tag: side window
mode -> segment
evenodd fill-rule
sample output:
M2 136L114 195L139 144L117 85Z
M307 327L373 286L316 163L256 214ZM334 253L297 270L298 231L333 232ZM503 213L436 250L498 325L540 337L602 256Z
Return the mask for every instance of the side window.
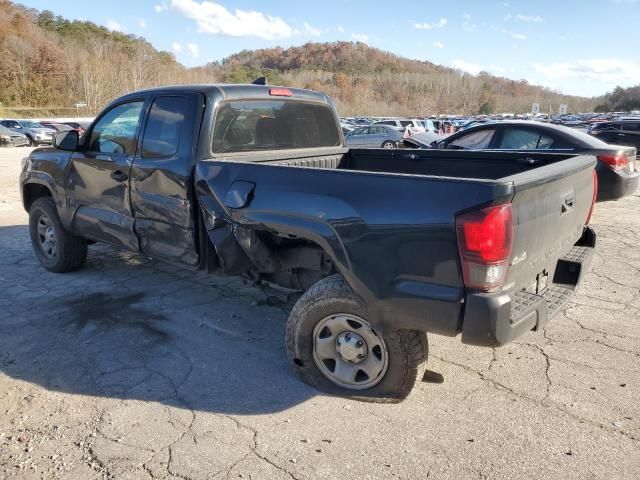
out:
M116 106L105 114L94 127L91 133L91 137L89 143L89 151L102 153L115 154L132 154L135 149L135 134L140 121L140 117L144 102L138 101Z
M406 126L412 127L413 125L413 121L405 120L399 122L402 127L408 127Z
M362 135L366 133L368 127L361 127L356 129L355 129L352 134L353 135Z
M623 123L622 126L622 130L630 132L639 133L640 133L640 123Z
M153 102L146 125L144 133L141 154L142 158L158 158L172 156L178 151L181 134L189 101L184 97L160 97Z
M385 128L381 126L371 126L370 129L370 134L380 135L384 135L386 132Z
M542 140L540 133L534 130L530 130L513 128L507 128L504 132L500 144L497 148L508 149L521 149L525 150L529 149L548 148L553 144L553 139L545 136L544 141L540 142ZM538 146L541 142L543 146Z
M381 125L387 125L394 126L396 125L395 121L382 121L378 123Z
M446 145L449 148L476 149L484 149L488 148L495 131L494 129L482 129L462 136Z

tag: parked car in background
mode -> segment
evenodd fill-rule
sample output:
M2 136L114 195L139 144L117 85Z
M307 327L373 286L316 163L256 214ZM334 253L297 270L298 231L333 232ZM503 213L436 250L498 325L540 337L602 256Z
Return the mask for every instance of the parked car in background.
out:
M373 124L372 125L357 128L346 135L345 140L346 145L350 147L365 148L385 148L389 149L396 148L403 137L403 132L389 125Z
M65 124L70 126L73 130L77 131L80 136L82 136L87 128L89 127L90 123L88 122L62 122Z
M433 143L431 148L444 149L481 150L554 151L560 153L573 153L594 155L599 160L596 169L598 177L598 201L618 199L635 191L640 180L640 174L636 158L637 152L636 148L620 145L610 145L587 134L571 128L532 121L503 121L505 122L490 123L470 128Z
M56 132L73 130L73 128L67 124L50 121L41 121L40 123L45 126L48 127L52 128L56 130Z
M7 119L0 121L0 125L24 135L29 139L29 145L52 144L53 134L57 133L55 129L46 126L38 122L30 120L24 120Z
M0 147L25 146L29 144L29 140L28 140L27 136L9 129L1 125L0 126Z
M421 120L415 119L388 119L375 122L371 125L383 125L392 127L404 133L406 130L410 135L412 134L425 131L425 127Z
M607 143L632 146L640 150L640 118L637 119L628 119L595 123L590 126L589 130L589 134Z

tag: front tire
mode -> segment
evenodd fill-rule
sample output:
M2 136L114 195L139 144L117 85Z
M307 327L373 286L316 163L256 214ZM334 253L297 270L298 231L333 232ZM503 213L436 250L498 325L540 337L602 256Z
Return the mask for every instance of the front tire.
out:
M34 142L31 136L30 135L26 135L27 139L27 143L26 146L29 147L33 146L34 144Z
M342 276L334 275L318 281L297 301L288 319L286 330L287 352L293 368L304 382L326 392L355 399L383 403L397 403L406 398L423 376L428 350L426 333L412 330L400 330L383 334L374 330L367 319L368 314L365 303L352 291Z
M31 240L34 251L39 261L47 270L57 273L63 273L73 271L82 267L86 260L87 254L87 240L73 235L64 228L61 222L54 202L51 197L43 197L35 200L29 211L29 226Z
M396 144L394 142L390 141L386 141L382 143L382 148L387 149L392 149L396 148Z

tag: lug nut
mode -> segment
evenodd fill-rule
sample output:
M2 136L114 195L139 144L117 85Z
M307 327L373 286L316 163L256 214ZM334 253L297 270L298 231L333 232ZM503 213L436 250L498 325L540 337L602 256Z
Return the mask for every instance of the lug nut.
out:
M358 358L362 359L365 358L365 355L361 353L359 355L358 353Z
M363 346L363 342L359 340L356 343L356 344L358 347L362 347Z
M348 341L352 340L351 339L351 335L352 334L348 333L345 335L345 339Z

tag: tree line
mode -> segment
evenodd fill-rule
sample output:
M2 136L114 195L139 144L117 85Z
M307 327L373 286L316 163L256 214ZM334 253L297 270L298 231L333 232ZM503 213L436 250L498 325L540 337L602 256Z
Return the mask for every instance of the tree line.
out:
M603 101L597 105L595 111L600 112L609 112L618 111L627 112L640 110L640 85L624 89L618 85L612 92L606 94L603 98Z

